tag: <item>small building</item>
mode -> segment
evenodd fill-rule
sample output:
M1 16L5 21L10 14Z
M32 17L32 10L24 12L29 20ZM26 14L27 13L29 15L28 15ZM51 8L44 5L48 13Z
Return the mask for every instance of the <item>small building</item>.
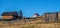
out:
M45 18L47 22L56 22L58 19L58 13L57 12L54 12L50 13L45 13Z
M58 12L58 20L60 23L60 12Z
M18 16L17 12L3 12L2 15L2 19L11 19L19 17Z

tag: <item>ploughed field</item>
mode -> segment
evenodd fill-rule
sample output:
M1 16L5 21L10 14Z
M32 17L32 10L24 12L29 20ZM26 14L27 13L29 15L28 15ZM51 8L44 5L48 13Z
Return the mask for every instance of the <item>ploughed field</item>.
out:
M0 28L60 28L60 23L41 23L37 21L26 22L24 21L10 21L12 22L8 21L0 21Z

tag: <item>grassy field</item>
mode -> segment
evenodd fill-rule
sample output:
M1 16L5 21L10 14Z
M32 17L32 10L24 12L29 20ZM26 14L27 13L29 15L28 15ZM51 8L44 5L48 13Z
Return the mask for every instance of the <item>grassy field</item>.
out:
M1 24L0 28L60 28L60 24L56 24L52 23L54 24L31 24L19 25L8 25L10 26L6 25L2 26Z
M60 23L33 23L27 24L29 23L23 24L17 23L13 24L9 23L2 23L1 21L0 26L0 28L60 28Z

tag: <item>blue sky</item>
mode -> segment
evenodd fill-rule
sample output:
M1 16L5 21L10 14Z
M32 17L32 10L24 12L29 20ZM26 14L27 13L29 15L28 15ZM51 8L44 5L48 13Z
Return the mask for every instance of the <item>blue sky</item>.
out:
M23 11L23 15L27 17L29 17L33 16L34 13L37 13L41 15L44 13L49 12L55 12L60 11L60 0L0 0L0 16L3 12L10 11L19 11L21 9Z

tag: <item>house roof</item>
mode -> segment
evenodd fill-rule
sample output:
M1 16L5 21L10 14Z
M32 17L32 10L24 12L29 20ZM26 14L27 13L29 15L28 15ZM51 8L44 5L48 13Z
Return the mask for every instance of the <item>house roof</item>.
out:
M10 16L16 14L17 14L17 12L4 12L3 11L2 16Z
M36 13L32 16L35 17L41 16L37 13Z

